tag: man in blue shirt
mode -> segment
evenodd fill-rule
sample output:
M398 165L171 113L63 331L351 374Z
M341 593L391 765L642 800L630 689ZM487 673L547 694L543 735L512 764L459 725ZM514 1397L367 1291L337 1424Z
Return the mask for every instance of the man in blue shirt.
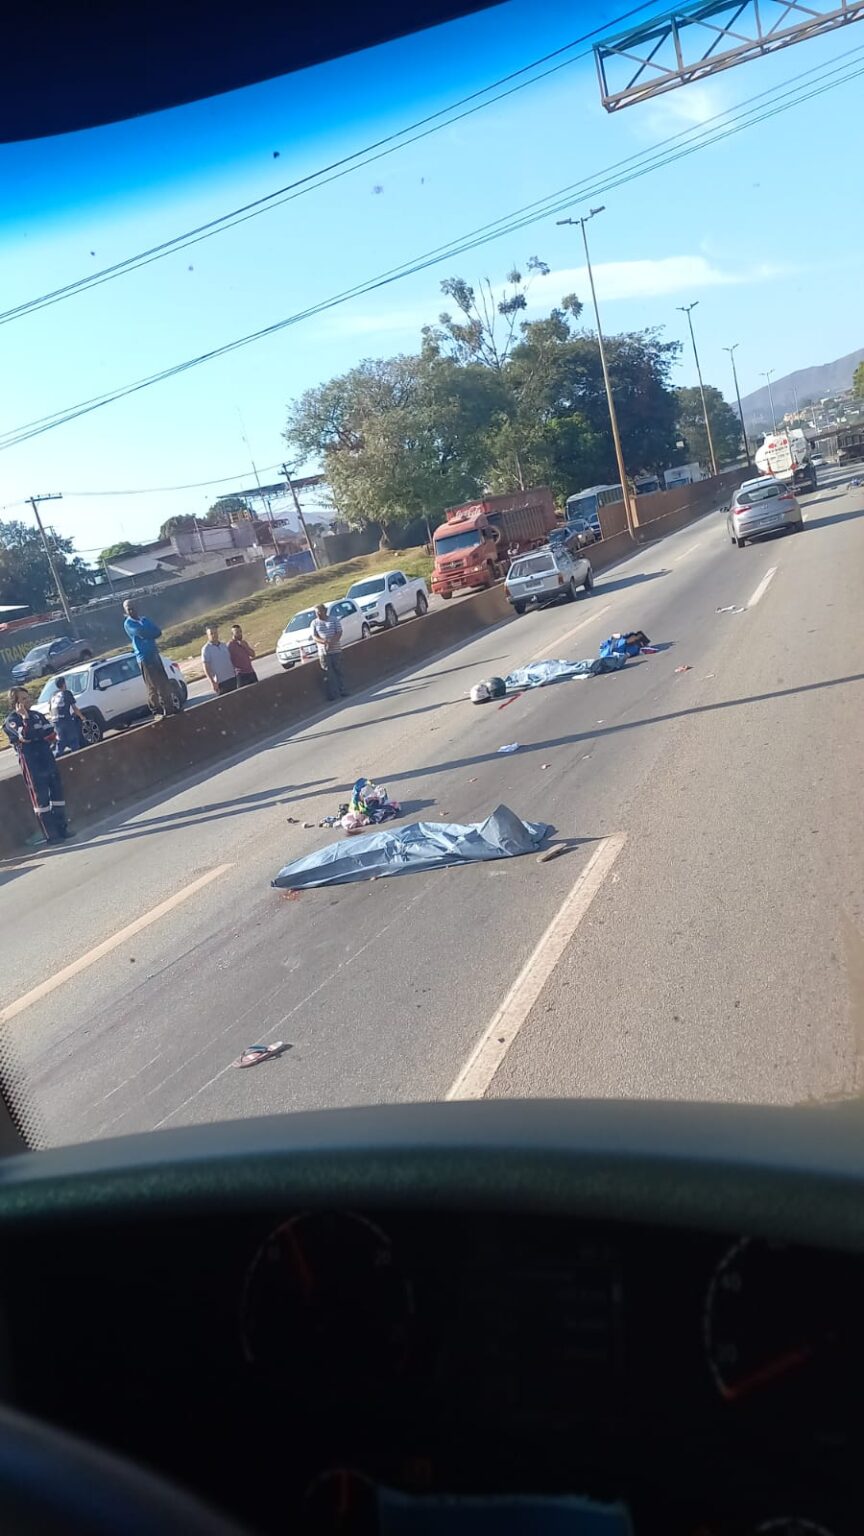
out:
M175 701L170 681L164 667L156 642L161 635L161 629L152 620L140 616L136 605L127 599L123 605L125 614L124 629L131 643L148 690L149 707L154 716L161 714L164 718L175 711Z

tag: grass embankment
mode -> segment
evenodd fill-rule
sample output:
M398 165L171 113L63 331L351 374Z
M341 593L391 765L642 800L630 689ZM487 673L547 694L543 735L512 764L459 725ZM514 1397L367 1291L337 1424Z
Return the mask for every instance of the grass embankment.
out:
M293 578L268 587L224 608L206 613L165 630L161 644L162 653L179 662L198 654L206 638L205 625L217 622L224 640L229 639L231 623L240 622L245 636L261 656L273 651L284 626L296 612L342 597L354 582L390 569L402 569L407 576L431 578L432 560L421 548L397 552L379 552Z
M401 569L409 576L430 579L433 561L421 548L404 551L378 552L289 579L282 583L269 586L229 606L216 610L210 610L165 630L160 648L165 655L179 662L197 659L206 638L206 624L217 623L222 631L221 638L229 640L231 623L240 622L245 636L260 656L272 652L283 627L297 611L342 597L352 583L390 569ZM47 678L43 677L27 684L34 704ZM204 674L200 664L195 671L184 669L188 681ZM0 733L0 751L10 745L4 733ZM103 655L112 655L127 647L115 647ZM78 616L86 633L86 615ZM140 608L146 613L146 598L141 598Z

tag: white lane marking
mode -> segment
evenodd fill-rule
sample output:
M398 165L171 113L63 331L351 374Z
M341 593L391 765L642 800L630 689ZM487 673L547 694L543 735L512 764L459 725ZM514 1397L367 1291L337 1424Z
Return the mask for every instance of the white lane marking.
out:
M572 637L611 609L613 604L609 603L601 607L593 609L589 616L545 647L532 651L532 659L537 659L562 646Z
M674 557L673 563L678 563L687 557L691 553L700 547L702 541L700 540L690 546L678 556Z
M225 863L207 872L102 942L8 1005L0 1011L0 1025L5 1024L104 957L125 942L168 914L208 884L233 867L233 863Z
M764 595L773 578L776 574L778 568L776 566L770 568L757 586L746 605L747 609L751 609L756 606Z
M606 837L594 852L524 966L446 1095L447 1100L469 1100L483 1098L525 1021L562 956L566 947L625 844L627 835L622 832Z

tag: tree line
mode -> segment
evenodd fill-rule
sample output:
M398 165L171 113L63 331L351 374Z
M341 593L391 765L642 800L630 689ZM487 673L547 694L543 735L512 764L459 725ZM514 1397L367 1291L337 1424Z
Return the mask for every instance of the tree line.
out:
M536 257L508 274L503 296L497 297L488 278L475 287L459 276L440 285L451 306L423 329L418 352L368 360L303 394L290 408L284 438L299 457L321 463L338 513L356 528L378 522L391 535L424 518L432 522L448 507L481 494L548 484L559 501L588 485L618 481L596 334L580 325L583 306L575 294L565 295L544 319L524 319L532 283L550 269ZM607 358L628 474L655 473L676 463L709 460L699 389L674 388L669 380L682 348L651 328L606 337ZM742 446L739 420L718 389L706 385L706 402L718 461L735 460Z

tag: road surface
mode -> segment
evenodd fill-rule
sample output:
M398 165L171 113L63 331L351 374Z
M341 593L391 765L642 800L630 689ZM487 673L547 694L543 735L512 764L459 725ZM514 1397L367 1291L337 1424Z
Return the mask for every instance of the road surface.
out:
M849 474L827 472L800 533L735 550L715 514L599 577L593 597L516 621L378 688L64 848L0 866L6 1044L44 1140L56 1143L204 1120L354 1103L487 1095L640 1096L795 1104L857 1095L864 1091L864 819L860 809L864 734L864 652L860 615L864 575L864 491L847 488ZM361 772L386 783L410 816L473 822L503 801L526 818L550 821L570 851L545 865L528 858L303 893L290 901L269 885L283 863L328 841L331 834L301 825L335 810ZM471 682L539 657L591 655L608 632L637 625L663 648L615 674L526 694L502 710L467 703ZM246 1044L280 1038L291 1048L247 1072L230 1065Z

